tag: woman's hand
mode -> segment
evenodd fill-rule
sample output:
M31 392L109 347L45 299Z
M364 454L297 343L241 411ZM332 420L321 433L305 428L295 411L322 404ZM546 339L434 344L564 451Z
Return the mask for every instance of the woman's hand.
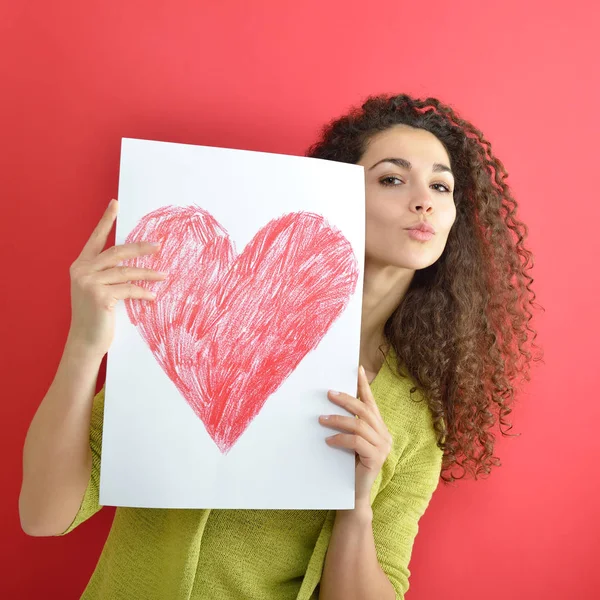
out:
M162 281L166 275L150 269L118 266L120 262L140 256L154 253L159 250L159 246L146 242L133 243L116 246L103 250L117 215L118 205L117 200L112 200L79 256L70 266L71 286L71 300L72 314L68 342L100 356L104 356L113 340L115 321L114 308L119 300L129 298L153 300L155 296L149 291L130 282L138 280Z
M358 383L358 391L359 399L347 394L332 391L328 391L328 397L331 401L347 410L356 416L329 415L319 417L320 423L349 433L339 433L325 439L330 446L351 449L356 452L356 487L355 506L370 506L370 495L373 484L392 448L393 439L385 424L372 394L364 368L360 366L359 370Z

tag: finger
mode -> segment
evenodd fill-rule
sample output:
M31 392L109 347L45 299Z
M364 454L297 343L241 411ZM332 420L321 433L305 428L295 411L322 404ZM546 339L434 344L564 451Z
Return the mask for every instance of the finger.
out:
M348 411L348 412L361 418L367 419L369 411L364 402L348 394L337 392L330 390L328 393L328 397L332 402Z
M356 398L347 394L341 393L336 394L332 391L329 391L328 396L331 401L337 405L340 406L352 414L365 421L375 429L379 427L378 423L379 419L376 413L371 410L367 404Z
M106 244L110 232L117 215L118 209L118 202L112 199L81 252L79 257L90 261L100 254Z
M130 299L144 299L153 300L156 298L156 294L144 288L131 283L124 283L108 287L109 292L112 297L119 300Z
M378 457L378 452L377 448L368 442L362 437L350 434L340 433L326 438L326 444L333 446L353 450L363 459L370 459L374 460Z
M101 253L94 262L91 267L92 272L111 268L117 266L120 262L141 256L155 253L160 249L160 245L144 241L114 246Z
M360 400L349 395L340 393L336 394L330 391L328 395L331 401L347 410L352 414L356 415L359 420L365 421L369 426L379 434L382 439L390 444L393 444L392 436L388 429L386 424L379 412L375 412L371 407Z
M380 412L373 396L364 367L361 365L359 368L358 384L359 392L359 398L373 409L378 416L381 417Z
M324 415L319 418L320 422L325 426L356 434L362 437L370 443L376 446L382 445L383 441L378 433L364 420L340 415Z
M90 277L94 282L102 284L115 284L138 280L149 281L159 281L163 280L167 277L167 273L145 268L139 268L127 266L122 266L96 272Z

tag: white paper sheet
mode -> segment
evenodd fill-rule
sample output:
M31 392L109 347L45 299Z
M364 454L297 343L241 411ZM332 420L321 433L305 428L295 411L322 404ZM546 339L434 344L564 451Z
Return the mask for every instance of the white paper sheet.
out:
M213 279L206 279L212 264L206 254L215 237L202 249L202 270L194 258L186 271L179 255L170 264L185 273L177 284L214 285L209 296L204 297L199 285L194 285L177 301L158 296L166 308L145 321L146 335L155 335L156 351L178 372L178 386L158 361L138 326L133 326L124 301L117 305L115 338L108 354L100 491L101 505L164 508L348 509L354 506L354 452L328 447L324 437L338 432L317 422L320 414L348 414L326 398L328 388L355 394L358 366L364 251L364 170L361 166L295 156L124 138L122 142L116 244L123 244L146 216L167 206L199 215L201 224L214 217L222 232L220 236L239 256L262 228L272 221L294 213L298 232L311 230L305 214L316 215L320 230L346 240L355 258L357 271L354 293L348 295L347 304L323 336L273 392L268 394L260 410L233 443L224 417L213 419L213 435L181 391L183 378L195 390L196 406L208 414L211 400L223 396L224 380L230 386L238 385L237 375L226 371L231 364L240 372L235 349L243 346L248 392L269 384L284 356L251 372L267 344L279 348L284 327L266 328L259 344L256 340L257 323L266 323L278 309L271 298L284 298L288 314L296 317L301 309L290 291L312 277L310 261L304 263L307 269L292 276L282 266L278 276L265 279L247 295L238 282L228 289L223 280L233 263L212 270ZM224 306L237 319L235 307L260 296L263 287L267 300L252 301L236 327L225 327ZM325 314L316 307L341 300L320 297L308 306L311 327ZM166 324L178 310L183 323L177 326ZM253 278L255 261L248 259L244 266L252 272L243 281ZM301 238L294 253L313 248ZM163 247L178 250L172 233ZM243 409L247 392L238 395L238 411ZM225 362L210 357L233 356ZM196 324L202 319L208 320L201 329ZM257 316L260 306L269 314ZM306 328L293 334L305 335Z

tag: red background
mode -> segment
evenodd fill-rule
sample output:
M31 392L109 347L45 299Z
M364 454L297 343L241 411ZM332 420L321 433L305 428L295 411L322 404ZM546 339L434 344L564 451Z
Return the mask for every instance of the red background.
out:
M0 596L7 598L77 598L91 575L111 523L113 509L108 508L65 538L30 538L20 530L17 505L21 476L21 450L28 424L54 376L70 319L69 268L117 188L121 136L295 154L301 154L317 135L320 125L373 93L389 92L439 96L483 130L505 165L524 220L530 227L529 243L536 256L535 289L546 312L535 319L546 355L510 416L520 437L497 441L503 465L487 480L439 487L422 521L411 561L411 600L598 598L600 594L600 571L596 565L600 535L598 464L600 456L598 373L600 214L598 168L599 108L597 27L600 10L591 2L450 2L434 0L427 3L330 1L196 2L177 0L54 2L1 1L0 8L0 132L1 206L0 255L2 259L1 330L3 492L0 502L2 524Z

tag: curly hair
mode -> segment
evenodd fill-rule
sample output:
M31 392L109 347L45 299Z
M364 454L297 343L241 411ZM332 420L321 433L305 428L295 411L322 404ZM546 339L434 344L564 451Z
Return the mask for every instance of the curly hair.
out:
M470 473L476 479L502 463L493 455L495 438L493 431L497 413L502 435L509 436L501 427L512 428L505 418L511 413L517 376L528 381L531 360L542 360L542 353L534 357L536 332L531 325L536 296L532 289L533 278L527 273L533 265L533 255L524 245L528 229L516 216L517 205L505 180L508 175L501 161L492 154L491 144L478 129L461 117L456 110L434 98L416 99L406 94L368 96L361 108L352 107L347 114L324 125L319 140L306 151L306 156L355 164L360 160L375 134L400 124L429 131L443 144L450 158L455 180L456 218L441 257L431 266L416 271L406 295L384 326L384 334L397 356L399 375L413 377L412 394L419 390L431 409L438 447L443 450L441 479L448 484ZM451 471L455 465L463 472L456 478Z

